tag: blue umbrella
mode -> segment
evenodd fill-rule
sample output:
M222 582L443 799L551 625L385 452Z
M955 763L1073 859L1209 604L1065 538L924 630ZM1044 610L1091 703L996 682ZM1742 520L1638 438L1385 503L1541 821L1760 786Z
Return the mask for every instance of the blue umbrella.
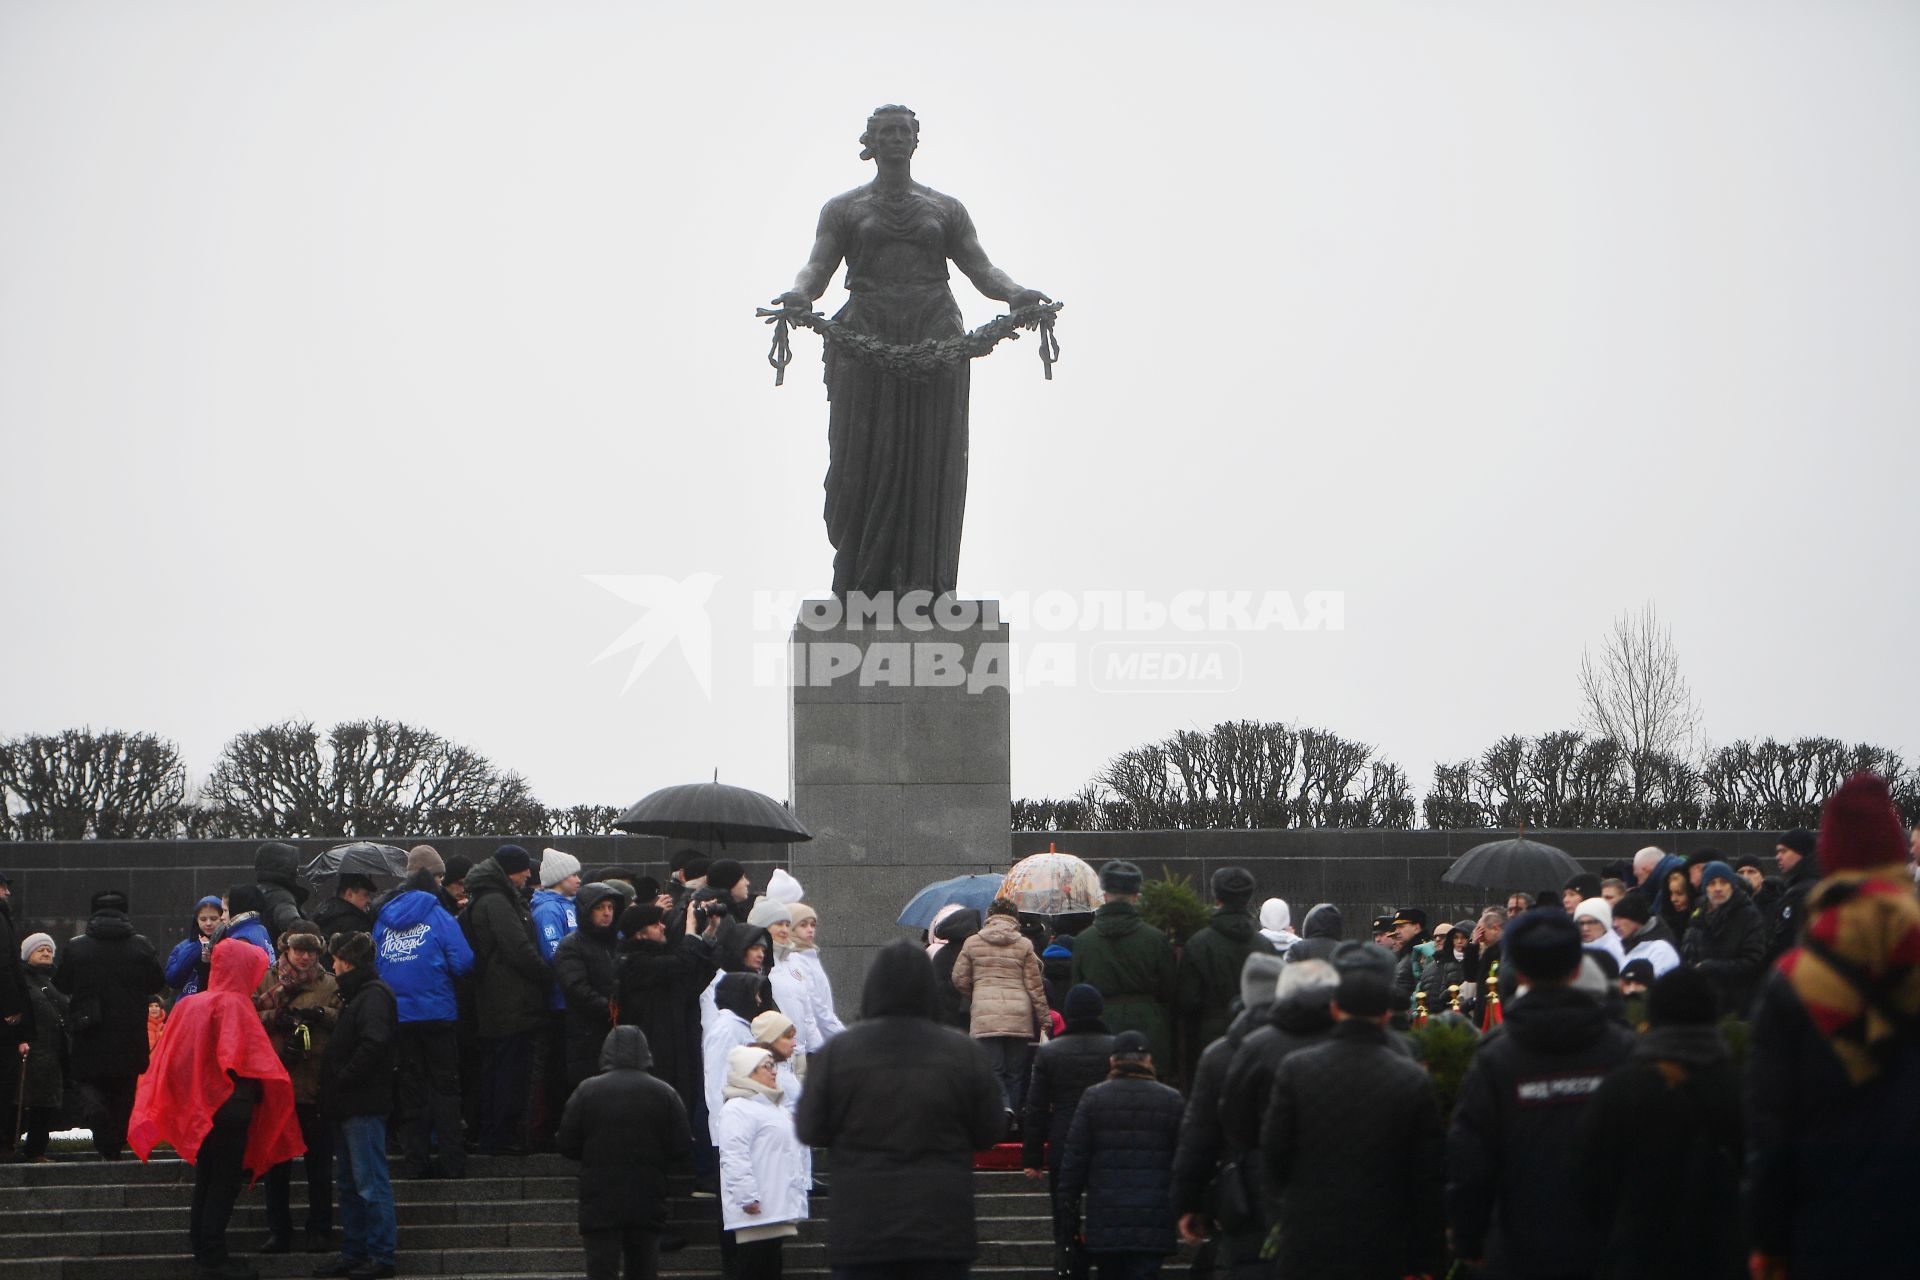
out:
M998 894L1005 878L1002 873L982 873L955 877L930 884L917 893L900 914L897 923L903 926L925 929L931 926L934 918L943 907L955 904L984 913Z

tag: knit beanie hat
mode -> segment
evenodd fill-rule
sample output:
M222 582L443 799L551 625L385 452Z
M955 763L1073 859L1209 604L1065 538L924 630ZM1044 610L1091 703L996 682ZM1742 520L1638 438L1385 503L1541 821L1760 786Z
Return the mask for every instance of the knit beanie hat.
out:
M1507 961L1524 976L1536 983L1554 983L1572 975L1581 962L1582 941L1572 918L1559 909L1536 908L1522 913L1508 925L1501 941Z
M772 1055L769 1050L756 1044L735 1045L728 1050L726 1058L727 1084L739 1089L755 1092L750 1076L762 1063L771 1059Z
M1737 872L1750 868L1764 871L1763 864L1758 856L1751 854L1743 854L1734 859L1732 865Z
M689 883L709 876L712 860L703 856L694 856L687 859L681 868L684 881Z
M1279 978L1285 966L1285 960L1278 955L1263 951L1252 951L1244 960L1240 978L1241 1007L1246 1008L1270 1002L1274 998Z
M666 913L658 904L650 901L639 903L627 909L619 916L618 929L621 934L628 937L637 935L646 928L664 921Z
M1575 910L1574 917L1576 924L1583 918L1593 918L1607 931L1611 931L1613 919L1613 907L1602 898L1596 896L1582 901Z
M112 911L126 912L129 908L128 896L122 891L109 889L96 892L90 900L90 908L91 912Z
M24 964L34 951L42 946L49 947L55 946L51 936L43 932L29 934L22 942L20 948L20 960Z
M1718 1000L1712 981L1697 969L1683 965L1660 977L1649 987L1647 1009L1649 1022L1655 1026L1678 1025L1711 1025L1718 1019Z
M1644 925L1650 921L1652 914L1650 903L1637 891L1627 893L1610 906L1613 919L1628 920Z
M1068 1022L1088 1021L1102 1017L1104 1012L1104 998L1096 986L1082 982L1069 989L1063 1004L1063 1013Z
M1903 863L1908 860L1901 820L1895 810L1887 780L1872 771L1863 770L1848 778L1824 805L1816 854L1822 871L1829 875L1845 871L1861 871Z
M554 848L547 848L542 851L540 876L542 888L552 888L572 876L579 874L582 865L576 857Z
M750 1026L755 1042L766 1045L771 1045L787 1032L795 1028L794 1022L786 1015L776 1010L769 1010L760 1014L751 1020Z
M1563 892L1570 890L1578 891L1582 900L1599 897L1601 887L1601 878L1591 873L1582 873L1571 877L1563 887Z
M424 869L428 870L437 876L444 876L446 869L446 863L433 846L424 843L414 846L407 855L406 868L408 874Z
M1714 860L1703 865L1700 882L1700 886L1703 891L1709 883L1716 879L1725 879L1731 883L1736 882L1737 878L1731 867L1724 861Z
M1796 852L1803 857L1814 855L1816 848L1816 840L1814 834L1805 828L1796 828L1780 835L1776 842L1776 846L1783 846Z
M508 844L499 847L493 856L496 863L503 871L509 875L530 871L532 867L532 859L526 850L518 845Z
M464 882L473 865L473 859L457 854L445 860L445 867L442 878L444 884L455 884Z
M752 907L746 922L750 925L764 928L776 923L791 923L792 917L788 907L777 901L762 896Z
M729 891L745 877L744 869L739 862L731 859L717 859L710 864L706 873L708 886L715 889Z
M817 920L818 914L815 908L803 902L795 902L787 905L790 920L795 926L810 920Z
M790 905L800 900L804 895L804 889L800 882L784 868L776 868L769 879L765 896L778 902Z
M1643 957L1630 959L1620 973L1620 980L1636 983L1644 987L1649 986L1655 980L1651 961Z

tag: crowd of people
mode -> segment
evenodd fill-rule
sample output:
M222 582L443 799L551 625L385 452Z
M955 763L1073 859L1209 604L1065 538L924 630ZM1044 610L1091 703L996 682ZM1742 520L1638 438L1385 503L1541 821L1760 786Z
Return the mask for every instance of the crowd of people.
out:
M812 1151L830 1152L829 1261L837 1278L964 1276L976 1254L974 1153L1007 1141L1051 1197L1057 1275L1122 1280L1155 1275L1183 1238L1196 1247L1195 1272L1238 1277L1807 1277L1911 1274L1900 1214L1920 1158L1920 828L1903 828L1884 779L1861 773L1828 800L1820 831L1781 834L1774 878L1758 860L1646 848L1618 864L1434 928L1416 907L1374 918L1371 940L1347 939L1339 910L1323 902L1300 918L1239 867L1213 874L1211 921L1178 948L1140 914L1141 871L1119 860L1100 869L1103 901L1087 926L1068 933L1007 901L946 911L921 940L890 943L874 957L854 1026L842 1026L816 945L819 916L784 870L756 892L738 863L677 853L666 882L505 844L476 865L417 846L395 890L343 875L315 902L282 843L260 849L254 879L198 901L165 958L130 926L124 894L96 893L85 933L60 947L42 932L16 942L0 877L0 955L21 962L0 976L7 1087L24 1101L27 1159L44 1159L53 1126L78 1120L104 1159L168 1144L196 1167L189 1235L198 1277L242 1280L255 1272L225 1241L244 1179L265 1177L270 1234L261 1251L327 1251L316 1276L393 1276L399 1251L388 1160L401 1178L462 1178L468 1154L555 1150L580 1163L580 1226L589 1277L651 1276L679 1238L664 1209L674 1174L720 1200L722 1269L743 1280L780 1276L783 1248L823 1193ZM1429 1045L1446 1028L1473 1042L1465 1072L1443 1089ZM308 1205L297 1239L289 1201L299 1165Z

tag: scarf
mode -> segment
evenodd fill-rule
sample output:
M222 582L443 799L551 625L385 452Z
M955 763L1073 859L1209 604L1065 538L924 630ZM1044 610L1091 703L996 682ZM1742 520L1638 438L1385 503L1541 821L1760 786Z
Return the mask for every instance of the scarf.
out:
M275 983L264 992L255 995L254 1002L264 1021L270 1025L278 1023L297 997L314 986L325 971L317 961L303 974L291 964L289 948L275 964L272 971L276 979Z
M785 1094L783 1090L766 1086L750 1077L737 1078L730 1077L722 1092L725 1099L740 1098L751 1098L755 1096L763 1096L777 1106L783 1102Z
M1883 1057L1903 1034L1912 1034L1920 1021L1920 897L1901 866L1838 873L1820 882L1809 895L1807 908L1810 919L1803 942L1780 959L1778 968L1804 1006L1814 1026L1834 1050L1855 1086L1873 1080L1883 1068Z
M1156 1081L1158 1077L1154 1069L1145 1063L1123 1060L1112 1064L1108 1077L1109 1080L1131 1079L1140 1079Z

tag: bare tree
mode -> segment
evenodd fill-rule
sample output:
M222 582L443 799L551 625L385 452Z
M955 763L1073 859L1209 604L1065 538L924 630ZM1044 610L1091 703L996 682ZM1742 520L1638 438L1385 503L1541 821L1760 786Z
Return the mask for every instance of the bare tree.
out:
M1621 777L1634 804L1639 805L1660 785L1661 761L1683 761L1691 756L1701 711L1682 672L1670 629L1662 624L1651 601L1637 613L1627 612L1617 617L1598 654L1584 648L1578 675L1583 704L1583 726L1590 738L1611 740L1621 749Z
M521 776L498 768L480 754L418 727L378 719L342 723L323 736L310 722L291 721L243 733L228 742L205 787L202 802L214 817L200 825L234 835L285 835L382 837L430 833L450 835L506 830L531 833L543 831L548 818Z
M174 743L146 733L94 732L85 728L49 735L28 735L0 743L0 832L22 840L147 839L176 835L181 824L186 794L186 772Z

